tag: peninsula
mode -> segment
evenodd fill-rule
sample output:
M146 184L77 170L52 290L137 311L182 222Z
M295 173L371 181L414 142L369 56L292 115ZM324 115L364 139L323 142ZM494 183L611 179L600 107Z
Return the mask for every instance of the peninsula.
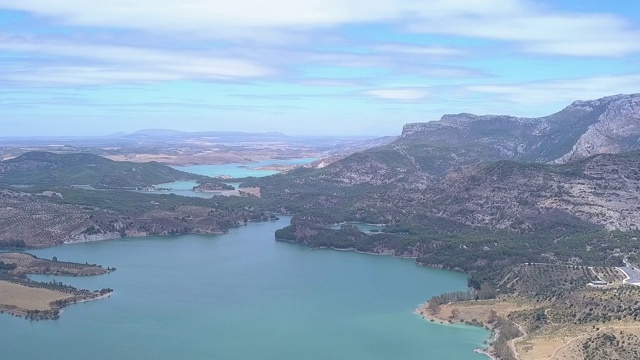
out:
M26 275L33 274L78 276L92 276L105 274L117 270L113 268L103 268L102 266L60 261L56 258L51 260L38 258L26 253L6 253L0 253L0 312L7 313L30 320L37 320L56 319L60 316L62 308L71 304L101 299L110 296L114 290L107 288L93 291L84 289L78 289L54 280L47 283L30 280Z

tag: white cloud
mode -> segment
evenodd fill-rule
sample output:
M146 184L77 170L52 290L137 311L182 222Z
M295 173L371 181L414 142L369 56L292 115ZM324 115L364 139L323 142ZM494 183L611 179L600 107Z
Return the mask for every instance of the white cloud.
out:
M323 79L317 78L315 79L308 79L301 82L302 84L310 86L319 87L356 87L362 85L356 81L352 80L351 81L347 80L333 79Z
M426 98L429 94L425 89L413 88L388 88L384 89L377 89L365 91L365 94L375 98L387 100L404 101L417 101Z
M47 85L99 85L125 82L128 83L143 83L174 80L178 80L182 77L172 74L148 71L124 70L102 67L72 66L61 66L59 67L41 67L34 70L24 71L16 71L2 76L3 79L10 81L28 84Z
M0 0L0 7L28 11L38 15L48 17L61 24L84 26L112 27L166 33L177 33L231 40L241 38L289 39L306 30L360 23L391 23L400 24L413 31L513 42L519 45L523 51L535 53L578 56L606 56L615 57L640 52L640 31L619 17L603 14L567 13L556 12L523 0L436 0L426 1L404 0L235 0L231 1L177 0L64 0ZM406 46L386 49L391 52L422 52L431 55L452 55L456 50L445 48L419 48Z
M466 55L467 52L463 49L451 47L439 46L421 46L402 44L383 44L375 47L376 50L381 51L395 53L400 53L433 57L446 57Z
M484 95L491 95L497 98L491 102L498 102L510 101L525 106L548 105L552 104L565 105L576 100L589 100L620 93L636 93L640 91L640 75L633 74L629 75L603 76L575 79L556 80L524 83L475 85L463 87L465 92Z
M108 45L22 39L5 37L0 39L0 50L42 57L55 57L65 59L64 65L56 64L28 63L28 57L24 58L19 65L12 67L5 67L0 76L6 80L29 82L75 84L97 84L123 82L146 82L188 79L221 80L262 77L271 74L272 70L259 64L243 59L219 57L204 53L162 51L153 49Z
M587 15L583 14L564 14L544 13L530 10L524 13L516 13L503 17L499 16L481 17L457 17L446 19L435 19L431 22L411 25L411 30L432 33L439 33L486 39L508 41L519 44L524 51L534 53L579 56L605 56L616 57L623 56L640 51L640 44L637 40L640 36L640 30L631 27L624 19L610 15L600 14Z
M207 30L219 28L289 28L322 27L361 22L397 20L416 15L422 17L428 16L439 17L458 14L475 15L499 13L507 13L521 7L516 0L433 0L426 2L419 2L412 0L307 0L303 1L281 0L234 0L228 1L192 0L140 0L133 2L129 0L67 0L63 1L55 0L0 0L0 7L23 10L54 18L61 22L73 25L90 26L113 26L125 28L175 30Z

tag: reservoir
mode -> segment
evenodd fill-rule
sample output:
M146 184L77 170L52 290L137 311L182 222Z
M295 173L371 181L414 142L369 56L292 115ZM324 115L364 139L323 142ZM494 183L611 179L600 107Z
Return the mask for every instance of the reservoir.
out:
M313 158L297 158L299 159L277 160L265 160L253 163L245 164L205 165L194 165L190 166L174 167L175 169L195 174L213 177L224 176L230 176L233 178L256 177L263 177L276 174L279 171L271 170L256 170L255 168L271 165L305 165L318 159ZM206 198L212 198L221 194L224 192L198 192L191 190L199 184L195 181L176 181L176 182L160 184L155 185L156 190L145 190L140 192L159 194L173 194L183 196ZM239 188L240 183L231 181L226 183L232 185L235 189Z
M233 178L256 177L262 177L277 174L279 171L271 170L257 170L256 168L272 165L302 165L310 163L318 159L315 158L297 158L299 159L275 160L264 160L252 163L244 164L206 165L174 166L175 169L183 171L212 177L221 176L229 176Z
M223 235L189 235L124 239L67 245L31 251L37 256L68 261L96 263L117 268L112 274L95 277L56 277L68 284L89 289L112 288L116 291L110 298L67 307L59 320L34 322L5 315L0 316L0 353L2 359L61 359L70 360L157 359L275 359L346 359L431 359L470 360L487 358L472 351L489 338L489 332L480 328L461 325L442 325L430 323L414 313L416 307L436 294L466 289L466 275L416 266L413 260L329 250L315 250L299 245L274 241L274 231L287 225L291 218L284 217L277 221L253 223L234 229ZM38 280L52 279L40 276Z

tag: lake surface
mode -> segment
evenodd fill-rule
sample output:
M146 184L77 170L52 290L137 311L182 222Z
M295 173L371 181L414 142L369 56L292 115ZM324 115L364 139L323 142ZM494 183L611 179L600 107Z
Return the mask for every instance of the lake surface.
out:
M329 225L328 228L332 229L337 230L341 229L343 225L349 225L357 227L361 232L370 233L374 233L383 231L386 229L386 225L382 224L371 224L359 222L345 222L345 223Z
M265 160L253 163L243 164L206 165L178 166L174 166L175 169L188 172L213 177L226 175L234 178L255 177L260 177L272 175L278 173L278 171L268 170L255 170L254 168L277 164L296 165L301 165L310 163L318 159L315 158L298 158L300 159L276 160Z
M434 294L466 289L466 275L419 267L412 260L328 250L313 250L304 246L274 241L274 231L288 224L289 217L277 221L256 223L231 230L228 234L207 236L193 235L123 239L61 246L33 251L37 256L73 261L95 263L118 268L117 272L97 277L56 277L74 286L95 289L110 287L116 290L111 298L67 307L59 320L34 322L5 315L0 316L0 353L2 359L63 359L68 360L163 359L292 359L394 359L486 359L483 355L473 353L490 335L485 329L460 325L440 325L427 322L413 312L416 307Z
M192 189L199 184L195 181L175 181L177 182L166 183L154 185L156 189L152 190L138 190L137 192L149 193L154 194L173 194L183 196L205 198L212 198L220 194L220 192L197 192Z
M182 166L173 168L183 171L196 174L214 177L225 175L235 178L254 177L262 177L272 175L278 173L277 171L267 170L255 170L251 168L277 164L298 165L308 164L318 159L315 158L298 158L300 159L278 160L267 160L254 163L243 164L205 165ZM222 192L197 192L192 190L194 186L198 185L196 181L178 181L174 182L155 185L156 190L144 190L139 192L158 194L173 194L183 196L206 198L211 198L222 194ZM226 184L232 185L235 189L239 188L240 183L231 181Z

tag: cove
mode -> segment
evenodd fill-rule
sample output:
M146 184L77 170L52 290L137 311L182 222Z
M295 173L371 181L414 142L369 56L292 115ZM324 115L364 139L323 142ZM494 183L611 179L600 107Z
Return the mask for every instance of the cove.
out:
M116 291L111 298L67 307L58 321L31 322L5 315L0 316L0 351L3 359L209 359L463 359L487 359L472 351L489 338L489 332L480 328L461 325L440 325L427 322L414 313L415 308L435 294L466 289L466 275L416 266L413 260L329 250L313 250L304 246L274 241L274 231L287 225L291 218L284 217L276 221L254 223L230 230L227 234L210 236L192 235L124 239L67 245L32 251L36 256L64 260L95 263L118 268L116 272L104 276L80 278L56 277L74 286L92 289L111 287Z

